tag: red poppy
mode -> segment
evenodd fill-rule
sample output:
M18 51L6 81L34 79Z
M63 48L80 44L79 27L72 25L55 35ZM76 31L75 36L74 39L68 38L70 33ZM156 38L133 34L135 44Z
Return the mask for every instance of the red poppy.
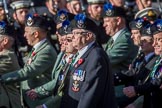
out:
M77 64L80 65L85 61L81 58L79 59Z
M32 56L33 58L36 54L36 52L32 52Z

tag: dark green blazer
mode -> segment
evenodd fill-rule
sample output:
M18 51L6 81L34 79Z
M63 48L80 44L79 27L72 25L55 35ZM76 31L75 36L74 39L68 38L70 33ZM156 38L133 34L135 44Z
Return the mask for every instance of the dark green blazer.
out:
M110 48L106 48L105 50L107 53L110 59L110 62L112 66L112 69L113 73L120 72L120 71L124 71L128 70L128 67L129 65L136 56L138 51L138 49L134 44L132 38L131 40L131 35L129 31L127 30L129 29L124 29L117 38L114 42ZM109 43L108 41L107 45Z
M57 56L55 49L54 49L50 43L46 40L37 50L36 48L35 55L30 59L32 60L30 64L26 64L22 69L16 71L3 75L2 76L2 80L6 83L21 82L21 87L23 95L24 98L26 102L30 108L35 108L35 106L39 105L39 101L42 103L42 100L36 100L34 101L30 100L26 95L26 91L30 89L33 89L46 83L51 80L51 74L53 67L54 64L56 60Z
M21 108L20 94L18 89L16 88L16 84L8 85L1 85L0 83L0 107L3 106L7 107L5 108L10 108L9 104L9 100L12 107L13 108ZM2 75L11 71L14 71L20 69L20 66L19 66L17 58L14 52L15 51L9 50L5 50L2 52L0 52L0 75Z

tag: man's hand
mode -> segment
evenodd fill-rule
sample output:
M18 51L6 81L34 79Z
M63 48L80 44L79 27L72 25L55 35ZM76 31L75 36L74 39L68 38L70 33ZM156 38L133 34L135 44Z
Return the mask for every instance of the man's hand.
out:
M36 100L34 99L38 98L38 96L35 90L33 89L30 90L26 92L27 96L32 100Z
M123 88L123 92L126 96L130 98L136 96L136 94L135 90L133 86L131 86Z

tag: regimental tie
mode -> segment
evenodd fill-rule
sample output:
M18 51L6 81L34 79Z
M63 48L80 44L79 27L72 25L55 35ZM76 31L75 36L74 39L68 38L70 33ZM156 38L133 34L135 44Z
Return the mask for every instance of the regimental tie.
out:
M31 51L29 53L29 57L28 55L29 59L31 57L33 52L34 52L35 48L33 47Z
M154 78L158 67L162 60L160 56L156 61L151 73L150 72L150 77L153 78Z
M107 44L105 48L105 50L108 50L112 48L114 42L113 38L110 38L110 39Z

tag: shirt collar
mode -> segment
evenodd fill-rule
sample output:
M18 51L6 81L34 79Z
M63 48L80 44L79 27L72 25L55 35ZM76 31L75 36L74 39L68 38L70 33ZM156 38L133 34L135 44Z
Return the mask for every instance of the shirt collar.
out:
M46 38L42 40L34 45L33 47L35 50L39 48L46 40Z
M154 52L150 52L152 53L147 54L145 57L146 62L148 62L149 58L153 56L154 54Z
M94 41L90 43L84 47L82 49L78 51L79 55L77 56L75 61L74 64L78 61L85 52L93 45L95 41Z
M125 28L124 28L120 30L113 36L112 37L114 41L115 43L115 41L118 37L120 34Z

